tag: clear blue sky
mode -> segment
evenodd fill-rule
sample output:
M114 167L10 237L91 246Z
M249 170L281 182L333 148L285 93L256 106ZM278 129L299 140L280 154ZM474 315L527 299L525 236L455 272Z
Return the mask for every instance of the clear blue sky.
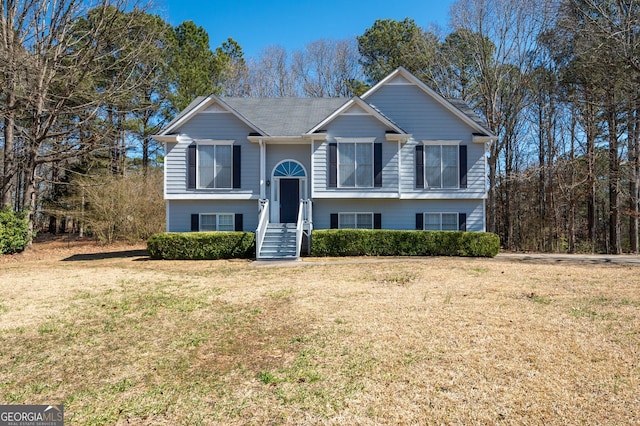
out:
M191 20L208 31L212 48L218 46L230 36L242 46L247 58L257 55L261 49L269 46L278 45L285 47L288 52L302 48L309 42L320 39L342 39L360 35L378 19L390 19L400 20L410 16L420 27L427 28L434 23L446 30L449 20L449 7L455 0L263 0L156 0L156 12L174 26L184 21Z

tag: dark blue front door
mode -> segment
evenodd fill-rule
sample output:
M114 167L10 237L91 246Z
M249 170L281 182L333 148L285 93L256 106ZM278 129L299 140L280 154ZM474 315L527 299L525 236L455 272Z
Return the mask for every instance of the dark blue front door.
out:
M280 223L293 223L297 222L297 217L299 205L299 179L288 179L280 178Z

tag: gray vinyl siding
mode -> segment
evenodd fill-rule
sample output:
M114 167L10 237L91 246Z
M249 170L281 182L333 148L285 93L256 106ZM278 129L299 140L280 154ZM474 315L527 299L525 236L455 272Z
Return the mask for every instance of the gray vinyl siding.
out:
M254 200L218 200L220 201L202 200L195 201L189 200L172 200L168 202L168 232L191 232L191 214L214 213L224 213L243 214L243 230L249 232L255 232L258 222L258 201Z
M313 202L313 221L314 229L330 229L330 217L331 213L350 212L381 213L382 223L382 229L414 230L416 213L430 212L435 213L466 213L467 231L484 231L484 200L358 200L345 200L324 199Z
M167 144L167 150L165 160L165 194L210 194L214 196L218 194L241 193L250 194L254 196L259 196L259 146L248 141L247 137L253 130L240 120L231 114L225 113L200 113L176 130L185 140L175 144ZM234 190L191 190L187 188L187 148L194 139L235 140L234 145L242 145L241 156L241 188Z
M355 198L368 196L377 197L384 193L392 193L397 196L398 188L398 156L397 142L386 140L386 131L391 130L375 117L367 115L346 115L338 117L327 126L327 140L322 142L315 142L313 148L313 184L314 196L329 196L338 192L344 195L349 194ZM328 188L328 144L337 142L337 138L375 138L375 143L382 143L382 188L360 188L356 189L342 188Z
M365 100L376 106L408 133L412 134L412 139L402 146L402 161L401 188L403 193L422 194L426 197L441 197L452 193L461 193L471 195L480 195L485 193L486 179L484 153L484 144L472 143L474 129L444 107L430 96L414 85L396 85L392 84L382 87ZM467 172L468 188L458 190L427 190L415 188L415 146L425 140L459 140L463 144L467 145L468 168Z

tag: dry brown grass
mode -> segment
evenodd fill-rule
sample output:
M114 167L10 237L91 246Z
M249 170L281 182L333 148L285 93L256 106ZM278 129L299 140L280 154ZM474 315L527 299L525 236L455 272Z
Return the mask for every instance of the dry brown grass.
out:
M532 424L638 424L640 420L640 267L598 265L542 265L492 259L386 259L382 263L339 258L329 262L308 260L295 267L256 267L245 261L188 262L150 261L143 257L76 256L74 261L63 261L79 249L59 247L47 257L47 250L2 260L0 267L3 294L0 304L0 404L63 403L68 424ZM85 246L84 253L105 249Z

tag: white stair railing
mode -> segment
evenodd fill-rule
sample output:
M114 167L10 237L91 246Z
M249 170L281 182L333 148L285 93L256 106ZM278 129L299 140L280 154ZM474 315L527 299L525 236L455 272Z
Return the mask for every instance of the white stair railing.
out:
M256 258L261 258L260 254L269 221L269 199L259 199L259 221L258 226L256 230Z
M299 259L300 255L303 236L305 233L309 239L313 226L312 221L312 205L311 200L301 200L299 205L298 218L296 229L296 255Z

